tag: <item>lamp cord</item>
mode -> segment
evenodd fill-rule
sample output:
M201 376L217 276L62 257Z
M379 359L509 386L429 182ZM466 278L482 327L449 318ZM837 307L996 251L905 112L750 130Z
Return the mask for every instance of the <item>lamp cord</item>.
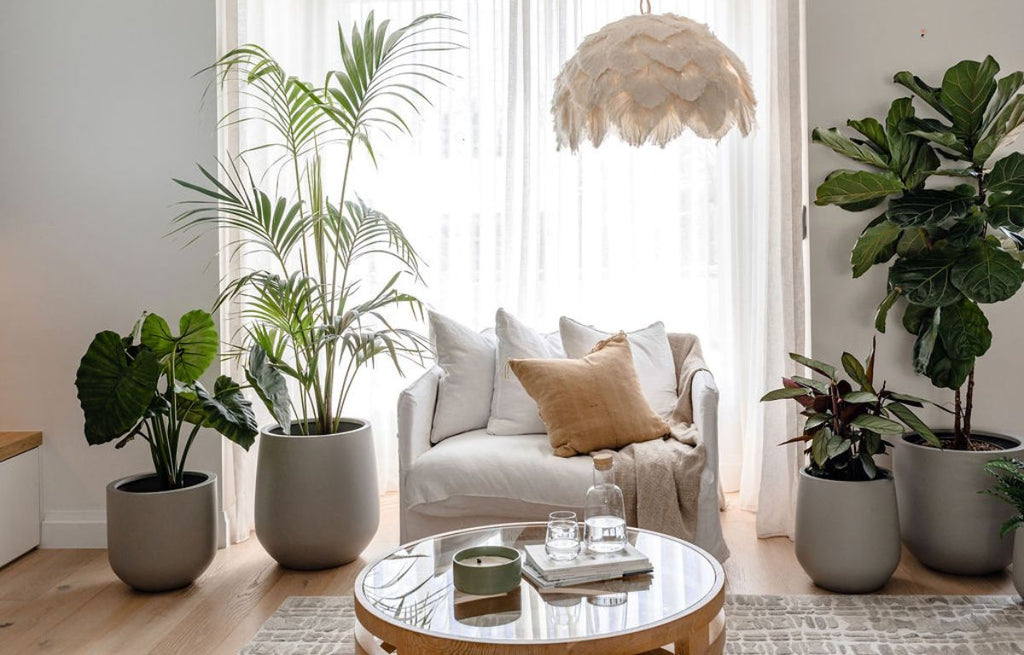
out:
M651 14L651 5L650 0L639 0L640 11L641 15L646 14ZM645 3L646 5L646 12L645 9Z

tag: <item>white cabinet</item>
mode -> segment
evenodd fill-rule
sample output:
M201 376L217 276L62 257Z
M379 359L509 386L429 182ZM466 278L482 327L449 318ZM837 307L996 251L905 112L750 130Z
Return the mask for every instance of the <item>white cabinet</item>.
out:
M34 447L21 453L0 461L0 567L39 545L40 541L40 486L39 447Z

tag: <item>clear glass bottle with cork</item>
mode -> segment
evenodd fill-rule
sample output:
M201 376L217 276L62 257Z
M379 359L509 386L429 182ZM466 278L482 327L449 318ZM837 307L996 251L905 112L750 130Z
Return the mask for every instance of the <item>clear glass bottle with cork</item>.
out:
M622 491L615 483L613 465L613 457L611 453L600 453L593 456L594 468L593 477L594 483L587 492L585 504L584 524L585 528L585 543L588 550L593 553L612 553L622 550L626 544L626 527L624 503Z

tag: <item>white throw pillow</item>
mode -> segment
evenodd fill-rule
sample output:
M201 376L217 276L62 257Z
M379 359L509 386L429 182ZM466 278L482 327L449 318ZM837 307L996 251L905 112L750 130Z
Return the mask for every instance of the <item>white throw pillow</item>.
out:
M565 354L561 346L559 333L543 335L531 329L503 309L497 309L495 327L498 342L497 351L497 365L494 370L493 393L490 416L487 426L487 432L495 435L546 434L546 428L540 417L537 404L526 392L516 377L506 365L509 358L564 358Z
M673 356L663 323L657 322L647 327L626 333L638 377L645 396L654 410L664 418L668 418L674 409L677 399L677 383ZM588 354L599 341L611 337L614 333L599 330L563 316L559 323L562 343L568 358L580 358Z
M435 444L448 437L468 431L485 427L490 416L497 347L497 340L492 328L479 333L446 316L430 311L428 317L431 339L437 358L437 363L443 372L439 384L430 439L431 443Z

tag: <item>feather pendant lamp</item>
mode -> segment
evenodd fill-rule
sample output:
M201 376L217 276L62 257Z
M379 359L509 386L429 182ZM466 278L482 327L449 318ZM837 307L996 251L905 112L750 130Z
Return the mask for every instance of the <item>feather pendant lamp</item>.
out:
M648 2L647 12L613 22L585 38L574 56L565 63L556 81L552 110L559 149L568 146L575 153L582 139L589 139L595 147L600 145L611 127L629 145L655 144L662 147L689 128L700 137L719 139L736 125L745 137L753 127L756 102L746 68L736 54L715 37L707 26L673 14L651 15Z

